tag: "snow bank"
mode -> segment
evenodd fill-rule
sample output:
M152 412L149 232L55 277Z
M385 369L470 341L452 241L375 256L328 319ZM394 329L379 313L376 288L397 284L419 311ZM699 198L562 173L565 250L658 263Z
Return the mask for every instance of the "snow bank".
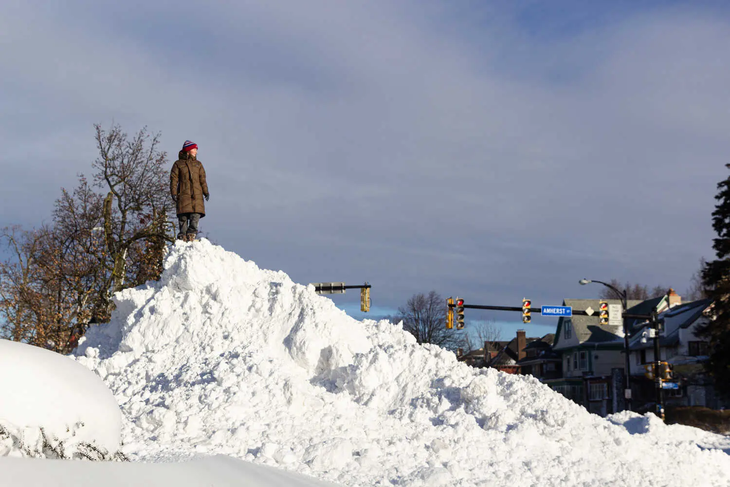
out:
M182 463L153 464L147 463L73 462L50 461L27 459L0 458L0 487L46 487L50 486L65 487L159 487L164 486L187 487L216 486L267 487L332 487L334 484L277 469L257 465L223 456L216 456Z
M730 446L721 436L713 448L699 448L694 438L640 434L596 416L533 379L469 367L456 361L454 354L435 347L417 345L411 335L388 322L356 321L337 309L330 300L315 294L313 288L295 284L283 273L264 270L204 240L192 243L178 243L167 257L161 282L116 294L118 308L110 324L90 330L77 351L79 361L98 373L113 391L124 414L123 436L126 453L136 459L151 461L186 459L197 453L224 454L279 467L348 485L550 485L573 486L624 485L730 485L730 457L721 450Z
M121 425L121 415L116 400L101 380L86 368L69 358L47 350L25 344L0 339L0 456L10 455L23 456L48 456L64 458L105 456L118 450L120 445Z

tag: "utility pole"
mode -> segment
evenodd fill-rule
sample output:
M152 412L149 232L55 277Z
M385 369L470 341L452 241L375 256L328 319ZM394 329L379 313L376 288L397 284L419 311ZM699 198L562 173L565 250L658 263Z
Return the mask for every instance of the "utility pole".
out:
M654 341L653 345L654 351L654 362L655 372L654 376L656 396L656 414L663 420L665 419L663 401L663 392L662 385L663 377L661 372L662 368L662 364L660 354L660 350L659 337L661 329L661 324L658 318L657 310L656 309L652 311L651 320L651 324L654 331Z

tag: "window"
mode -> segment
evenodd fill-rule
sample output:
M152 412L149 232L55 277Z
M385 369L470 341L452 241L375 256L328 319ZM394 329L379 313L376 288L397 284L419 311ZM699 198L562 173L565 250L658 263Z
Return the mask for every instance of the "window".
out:
M581 402L582 402L583 390L583 386L581 385L572 385L571 388L571 393L572 397L576 399Z
M688 352L690 356L703 356L709 354L708 343L701 341L689 341L688 344L689 352Z
M580 355L580 369L583 370L588 370L587 352L581 350Z
M566 363L565 368L566 372L570 372L571 368L570 366L571 364L571 360L570 356L567 356L566 359Z
M572 323L570 319L564 319L563 323L564 325L564 338L569 340L572 336Z
M599 400L608 399L608 388L606 383L590 383L589 386L589 400Z
M573 355L573 369L576 370L578 369L578 352L574 352Z

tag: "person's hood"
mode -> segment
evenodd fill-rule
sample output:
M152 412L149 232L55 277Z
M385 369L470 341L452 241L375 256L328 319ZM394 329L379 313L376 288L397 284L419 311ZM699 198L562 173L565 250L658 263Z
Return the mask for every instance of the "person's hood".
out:
M195 160L196 158L190 152L186 151L180 150L179 155L179 159L182 160Z

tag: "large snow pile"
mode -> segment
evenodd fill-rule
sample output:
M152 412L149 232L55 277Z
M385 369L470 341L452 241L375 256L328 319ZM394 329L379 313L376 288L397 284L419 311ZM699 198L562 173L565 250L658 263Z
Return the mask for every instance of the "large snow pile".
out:
M115 399L101 380L87 369L69 358L34 346L0 339L0 455L63 458L109 458L120 449L121 415Z
M348 485L633 485L730 485L730 442L720 437L708 446L665 433L669 427L647 426L637 432L594 415L531 378L472 368L457 362L453 354L437 347L419 346L409 334L388 322L356 321L337 309L330 300L315 294L313 288L293 283L284 273L265 270L205 241L177 244L167 258L161 281L116 295L117 311L109 325L90 330L77 352L78 360L99 374L113 391L124 413L123 438L125 452L136 460L159 461L188 458L196 453L225 454L310 475Z

